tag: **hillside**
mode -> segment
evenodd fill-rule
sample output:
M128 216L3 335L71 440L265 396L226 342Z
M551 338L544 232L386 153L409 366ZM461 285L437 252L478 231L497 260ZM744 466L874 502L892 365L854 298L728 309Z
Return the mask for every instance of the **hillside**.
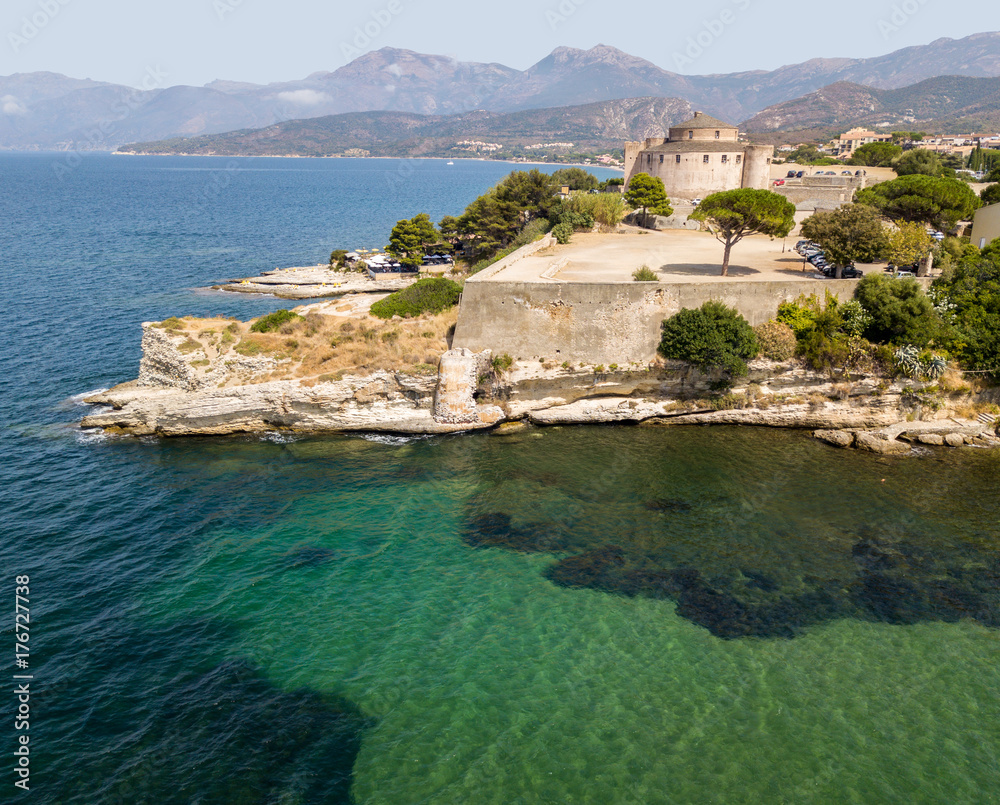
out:
M144 90L44 73L17 74L0 78L0 149L81 148L113 149L123 143L210 134L269 126L275 123L356 112L384 112L452 116L482 110L499 113L572 106L641 97L681 98L707 113L733 122L753 117L764 110L844 81L883 91L897 89L937 76L1000 77L1000 33L982 33L958 40L944 39L870 59L815 59L769 71L756 70L724 75L684 76L604 44L587 50L560 47L524 72L498 64L481 64L391 48L371 52L332 72L317 72L301 80L262 85L233 81L215 81L203 87L165 87L151 74ZM104 132L97 142L88 133L96 128Z
M678 99L642 98L502 114L481 111L445 117L389 112L356 113L287 122L255 130L122 146L122 153L268 156L272 155L335 156L358 148L373 156L421 156L464 157L497 154L462 142L477 141L503 146L505 156L541 156L576 151L620 150L625 139L640 139L664 132L671 124L690 117L693 111L689 103ZM572 147L552 147L551 143L572 143ZM549 145L545 148L528 149L533 145Z
M1000 131L1000 78L976 78L946 76L926 80L912 86L888 90L881 90L846 82L839 82L798 99L770 107L744 123L745 131L759 135L780 132L827 137L855 126L876 127L885 131L918 129L937 134L979 131Z

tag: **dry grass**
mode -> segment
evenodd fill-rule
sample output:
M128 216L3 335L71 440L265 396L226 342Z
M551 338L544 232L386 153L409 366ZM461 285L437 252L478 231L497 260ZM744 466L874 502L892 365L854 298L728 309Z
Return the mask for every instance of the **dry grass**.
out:
M320 381L339 379L346 374L363 375L381 371L400 371L410 374L436 374L440 357L448 348L448 335L457 320L457 308L436 316L425 316L409 320L384 321L368 315L349 318L308 313L305 317L288 323L274 333L249 333L251 322L240 322L228 319L173 318L156 326L185 339L179 346L181 353L192 358L190 365L201 372L206 372L229 356L272 357L282 362L276 371L257 380L301 379L312 385ZM234 378L232 384L243 382Z

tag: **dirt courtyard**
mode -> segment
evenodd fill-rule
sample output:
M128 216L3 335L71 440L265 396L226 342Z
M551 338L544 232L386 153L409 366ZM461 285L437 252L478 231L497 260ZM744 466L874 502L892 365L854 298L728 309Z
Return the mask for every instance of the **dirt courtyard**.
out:
M624 233L608 234L577 233L571 243L546 249L533 256L522 259L490 278L494 281L513 282L630 282L635 270L645 265L656 273L660 282L671 283L706 282L723 282L728 279L720 275L724 247L711 233L685 230L650 231L630 228ZM799 280L820 275L793 250L798 237L772 240L764 236L749 236L733 248L728 277L754 281Z

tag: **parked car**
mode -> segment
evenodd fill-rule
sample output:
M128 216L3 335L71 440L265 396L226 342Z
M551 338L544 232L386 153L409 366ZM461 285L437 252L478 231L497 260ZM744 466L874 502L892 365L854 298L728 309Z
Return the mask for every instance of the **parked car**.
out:
M845 170L840 173L842 174L840 175L851 176L853 175L851 171L847 170Z
M796 172L795 177L797 178L801 178L805 175L805 171L801 170L800 170Z
M945 235L941 232L937 230L932 230L930 233L931 237L939 242L945 238Z
M864 276L863 272L852 265L843 268L841 275L843 279L858 279Z
M702 201L704 199L700 198L694 198L696 199L692 199L691 203L695 206L699 205Z
M783 179L778 179L773 182L774 187L775 186L781 186L785 184L785 180Z
M795 178L796 174L796 170L789 170L786 175L786 178Z
M895 278L908 278L916 276L915 272L908 270L897 270L892 276Z

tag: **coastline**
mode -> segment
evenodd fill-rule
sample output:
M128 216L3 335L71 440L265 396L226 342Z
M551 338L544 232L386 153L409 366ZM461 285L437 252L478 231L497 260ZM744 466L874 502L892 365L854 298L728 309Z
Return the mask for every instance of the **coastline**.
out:
M964 415L977 404L972 391L944 394L927 384L859 375L846 382L807 369L795 360L779 363L759 359L751 363L749 375L723 395L713 391L720 378L673 360L613 371L587 366L568 368L549 361L521 362L502 374L493 368L492 353L455 349L445 351L435 372L416 372L403 366L375 371L347 370L333 374L280 377L284 359L219 349L208 353L195 348L190 335L144 323L139 378L87 397L84 403L111 408L84 416L80 427L114 434L163 437L277 432L306 433L374 432L405 435L446 434L497 428L500 435L529 425L541 427L586 424L629 424L645 427L735 425L802 430L833 446L895 456L911 454L913 447L1000 447L993 418L972 419ZM307 316L332 314L319 304L297 309Z

